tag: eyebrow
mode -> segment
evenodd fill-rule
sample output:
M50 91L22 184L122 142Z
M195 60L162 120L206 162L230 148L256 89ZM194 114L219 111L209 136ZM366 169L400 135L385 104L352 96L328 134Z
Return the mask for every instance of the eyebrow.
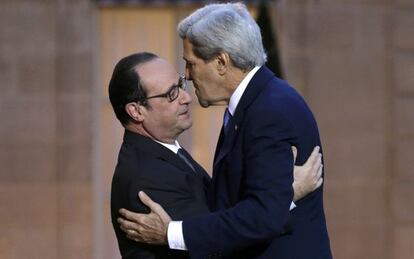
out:
M178 77L178 81L173 83L170 88L170 89L175 86L179 85L180 81L182 77L180 74Z

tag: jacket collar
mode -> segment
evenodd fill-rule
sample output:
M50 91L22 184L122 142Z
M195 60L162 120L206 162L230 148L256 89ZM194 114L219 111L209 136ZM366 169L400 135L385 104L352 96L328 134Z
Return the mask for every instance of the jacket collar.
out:
M172 151L161 144L149 138L144 136L137 133L132 132L128 130L125 130L123 139L125 143L129 143L133 145L133 147L139 150L139 151L144 152L149 155L167 162L184 171L188 172L194 176L194 173L190 167L176 154ZM204 177L211 178L205 171L197 162L192 159L192 162L195 164L197 172Z
M214 161L214 171L216 171L216 167L220 162L226 155L230 150L236 137L239 130L239 127L243 120L245 111L250 105L257 97L260 92L265 88L269 80L274 79L274 73L265 66L262 66L256 73L250 81L245 90L237 106L237 108L233 116L228 125L229 129L225 137L224 136L223 130L221 131L218 142L215 154Z

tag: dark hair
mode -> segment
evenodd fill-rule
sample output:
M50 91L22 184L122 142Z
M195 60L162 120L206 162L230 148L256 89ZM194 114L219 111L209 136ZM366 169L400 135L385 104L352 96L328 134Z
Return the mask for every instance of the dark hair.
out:
M131 102L138 102L141 100L145 99L147 94L141 81L139 75L135 70L136 66L158 58L158 56L152 53L144 52L133 54L123 58L116 64L109 85L109 98L116 116L123 125L127 124L132 120L125 110L125 105Z

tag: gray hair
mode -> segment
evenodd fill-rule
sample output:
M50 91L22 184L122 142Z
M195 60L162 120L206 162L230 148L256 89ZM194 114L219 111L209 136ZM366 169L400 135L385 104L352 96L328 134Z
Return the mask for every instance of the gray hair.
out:
M187 39L192 43L194 54L201 59L208 61L215 57L218 53L225 52L229 55L234 65L241 69L249 70L257 66L263 65L266 61L267 57L263 46L260 28L249 13L245 5L241 3L228 3L224 4L211 4L197 10L180 22L177 29L179 36L183 39Z

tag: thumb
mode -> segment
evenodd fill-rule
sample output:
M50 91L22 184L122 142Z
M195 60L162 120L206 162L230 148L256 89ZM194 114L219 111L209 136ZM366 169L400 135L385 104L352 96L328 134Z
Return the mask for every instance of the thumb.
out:
M145 192L141 191L138 194L139 198L144 204L150 208L152 214L153 213L154 213L160 217L163 222L169 224L167 223L171 221L171 219L167 212L157 203L152 200Z
M311 154L305 163L306 165L310 165L311 166L316 164L317 162L318 164L318 159L320 159L320 155L322 155L318 152L320 151L320 147L319 146L315 146Z
M154 206L158 203L155 203L144 191L140 191L138 194L139 198L143 204L144 203L147 206L153 211L154 210Z
M297 163L296 162L297 154L297 148L294 146L290 147L292 148L293 158L293 164Z

